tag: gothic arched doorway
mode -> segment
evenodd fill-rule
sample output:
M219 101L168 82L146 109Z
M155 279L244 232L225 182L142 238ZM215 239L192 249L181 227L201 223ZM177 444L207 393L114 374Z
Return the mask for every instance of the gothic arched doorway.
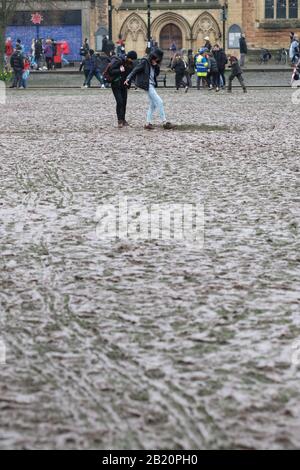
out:
M173 42L176 44L177 50L183 49L182 48L183 42L181 29L176 25L172 23L169 23L162 28L160 32L159 44L161 49L165 51L169 51L171 46Z

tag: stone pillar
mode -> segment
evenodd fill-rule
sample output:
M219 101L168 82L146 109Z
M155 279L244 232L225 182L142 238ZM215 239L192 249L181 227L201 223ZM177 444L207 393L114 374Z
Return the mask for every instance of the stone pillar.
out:
M108 1L106 0L96 0L96 30L100 27L104 27L108 28Z
M83 41L86 37L90 42L92 38L91 35L91 2L89 1L83 1L81 6L82 14L82 39Z
M256 0L243 0L242 6L243 10L242 12L243 24L243 30L245 31L247 39L248 39L248 46L251 48L255 46L257 37L256 36Z

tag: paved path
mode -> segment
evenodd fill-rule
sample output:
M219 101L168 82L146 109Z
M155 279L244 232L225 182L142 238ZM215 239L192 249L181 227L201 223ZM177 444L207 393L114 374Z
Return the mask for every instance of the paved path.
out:
M46 88L51 87L79 87L83 84L84 76L78 72L66 73L59 72L59 73L54 72L46 73L33 73L32 74L29 80L29 87L42 87ZM247 70L244 75L246 83L251 86L289 86L290 84L292 72L289 69L284 71L272 71L264 72L262 71L258 72ZM167 86L175 86L175 73L167 73ZM92 83L93 86L97 86L98 82L95 78ZM194 87L196 81L194 76L193 81ZM229 76L229 72L227 72L227 76Z

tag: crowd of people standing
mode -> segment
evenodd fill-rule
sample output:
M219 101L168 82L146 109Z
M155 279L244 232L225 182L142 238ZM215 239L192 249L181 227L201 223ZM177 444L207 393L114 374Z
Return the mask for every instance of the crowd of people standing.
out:
M20 39L17 39L16 43L14 46L12 40L9 36L5 43L5 67L8 71L12 70L14 74L12 88L26 88L28 79L30 74L30 70L50 70L54 69L56 65L56 61L68 65L69 63L66 57L70 52L70 48L67 41L63 41L57 42L53 39L48 38L45 42L41 39L33 39L31 45L29 53L25 54L25 48ZM43 66L44 61L46 65Z
M232 81L237 77L244 91L247 91L242 75L242 71L237 58L233 56L227 57L225 51L221 48L219 44L211 45L209 38L205 38L205 44L194 57L192 49L187 52L183 49L181 52L175 53L170 67L175 73L175 84L177 92L182 86L186 93L192 86L192 77L196 74L196 84L198 91L201 87L206 87L210 90L214 90L218 92L226 87L225 69L228 62L232 72L229 78L228 91L232 91Z
M135 51L125 52L125 42L120 35L116 46L104 36L102 43L102 52L95 52L90 46L86 38L80 49L81 58L80 71L84 70L84 79L83 88L90 88L92 80L96 78L102 88L111 87L116 103L116 109L119 128L127 126L126 115L127 98L128 90L132 83L147 92L150 105L147 114L146 129L153 129L153 113L158 110L164 128L170 128L171 124L167 121L163 103L156 90L158 77L163 57L163 52L154 42L146 57L139 61ZM231 93L233 80L237 78L244 92L247 92L242 70L248 50L244 33L240 39L240 60L232 55L228 56L219 44L212 45L208 36L204 38L205 43L194 56L192 49L177 51L175 43L171 45L170 49L173 54L170 63L170 69L175 72L175 86L177 92L183 87L186 93L193 85L193 76L195 76L197 89L205 88L219 92L222 88ZM14 80L11 88L25 88L33 63L39 70L41 57L44 55L48 70L53 69L57 43L52 39L47 39L44 45L41 40L32 40L31 59L24 54L24 47L19 39L14 49L10 40L7 41L5 50L6 60L14 71ZM299 42L297 36L293 34L291 38L290 55L299 62ZM293 80L300 80L300 67L294 71ZM226 65L231 69L227 85L225 75ZM67 47L61 50L62 59L70 52Z
M31 45L30 50L25 53L25 49L20 39L17 39L15 47L10 37L6 39L5 48L5 64L8 69L10 66L10 59L13 53L17 48L21 50L22 54L29 59L31 69L39 70L43 70L44 66L48 70L52 70L57 66L56 61L65 65L69 64L67 57L70 53L70 49L68 41L65 40L61 41L57 41L52 38L47 38L46 40L40 39L33 39Z

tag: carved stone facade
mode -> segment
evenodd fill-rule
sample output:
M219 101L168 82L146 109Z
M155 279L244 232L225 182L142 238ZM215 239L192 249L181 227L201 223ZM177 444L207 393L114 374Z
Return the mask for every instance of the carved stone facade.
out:
M210 37L212 42L220 41L221 36L220 19L221 9L218 1L213 0L211 4L214 8L194 8L187 6L183 9L178 9L178 4L170 6L167 11L164 5L160 6L152 1L151 22L151 37L167 51L170 46L167 42L166 36L162 34L167 32L167 27L173 25L176 35L175 40L178 46L188 49L190 48L195 49L201 47L206 36ZM120 32L126 41L126 50L135 49L140 57L144 54L147 43L147 10L146 5L141 0L135 8L132 7L128 8L128 4L116 1L114 11L114 38L115 40ZM204 2L207 7L210 2ZM172 41L171 35L169 40Z
M125 20L121 27L120 32L122 36L126 41L126 46L127 50L135 50L139 52L139 55L143 55L144 50L147 39L147 28L146 24L141 16L134 12L129 15Z
M239 34L244 31L247 37L249 49L260 49L264 47L271 49L276 49L289 46L289 31L300 32L300 0L238 0L227 0L228 10L225 33L226 43L226 49L233 53L239 53L237 48ZM204 42L204 37L208 36L213 43L218 42L223 44L222 6L225 0L151 0L151 35L154 40L165 45L168 37L166 33L168 25L174 25L173 29L168 29L175 35L181 47L197 50ZM126 40L126 47L137 51L140 56L145 52L147 37L147 0L113 0L114 7L113 16L113 33L115 40L121 32ZM286 14L282 8L282 5L286 5ZM171 32L169 37L171 41Z

